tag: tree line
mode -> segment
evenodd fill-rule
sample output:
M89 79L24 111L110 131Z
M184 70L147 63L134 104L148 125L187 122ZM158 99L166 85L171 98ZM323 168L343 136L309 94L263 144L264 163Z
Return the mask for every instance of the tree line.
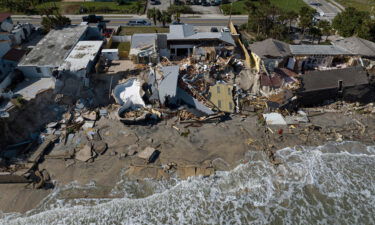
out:
M319 21L315 18L317 14L317 11L307 6L303 7L297 12L283 10L274 5L268 0L247 0L245 4L249 15L248 22L242 28L254 34L256 40L263 40L267 38L273 38L281 40L289 41L292 34L297 32L292 32L293 24L296 24L300 31L302 40L307 34L312 42L316 41L320 42L322 35L326 37L324 41L326 41L329 35L337 33L340 35L345 37L356 36L370 40L375 42L375 21L371 18L370 13L361 11L351 7L347 8L336 16L331 23L327 20L321 20Z
M159 9L155 8L151 8L147 10L147 18L153 21L153 22L156 27L157 23L157 22L161 22L164 28L167 25L165 24L172 22L172 14L168 11L164 11L166 10L160 11Z

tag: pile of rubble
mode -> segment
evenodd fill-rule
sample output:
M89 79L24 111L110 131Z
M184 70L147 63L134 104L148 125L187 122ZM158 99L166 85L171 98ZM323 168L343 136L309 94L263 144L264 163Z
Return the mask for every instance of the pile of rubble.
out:
M121 82L113 89L112 95L119 106L117 114L118 119L127 124L137 124L146 122L150 123L174 116L180 117L180 120L191 120L202 121L204 117L209 117L215 114L231 113L235 112L236 104L234 100L234 95L236 91L235 79L237 75L243 68L243 62L233 56L224 58L219 55L199 60L198 61L194 55L177 62L172 62L165 58L157 65L148 67L148 74L131 77Z

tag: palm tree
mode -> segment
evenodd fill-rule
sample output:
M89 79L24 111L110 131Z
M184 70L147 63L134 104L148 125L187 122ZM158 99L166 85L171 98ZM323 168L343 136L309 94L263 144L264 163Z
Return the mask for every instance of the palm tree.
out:
M159 10L155 8L150 8L152 9L148 9L147 14L147 18L151 20L152 19L154 23L155 27L158 19L158 18L162 17L159 15L161 15L160 10Z
M167 22L168 23L172 22L172 17L170 13L166 11L162 11L161 14L160 18L159 19L159 23L160 21L163 25L164 28Z
M318 27L321 31L324 36L326 36L325 41L327 41L328 37L331 33L331 29L332 30L330 22L326 20L320 20L317 25Z
M138 0L140 1L136 1L135 7L136 9L136 13L139 14L141 9L142 9L145 3L143 0Z

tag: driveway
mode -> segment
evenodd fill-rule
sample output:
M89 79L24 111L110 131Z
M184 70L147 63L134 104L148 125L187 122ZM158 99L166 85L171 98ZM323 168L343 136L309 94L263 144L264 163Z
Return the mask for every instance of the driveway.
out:
M160 2L160 4L156 5L152 5L150 4L150 0L148 0L147 9L154 8L156 8L160 10L161 11L166 11L168 9L171 4L171 2L174 0L159 0Z

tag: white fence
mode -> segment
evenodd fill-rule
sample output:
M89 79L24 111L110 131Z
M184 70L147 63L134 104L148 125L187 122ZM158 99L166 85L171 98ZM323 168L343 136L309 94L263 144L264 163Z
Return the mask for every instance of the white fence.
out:
M131 36L112 36L112 41L115 42L131 42Z

